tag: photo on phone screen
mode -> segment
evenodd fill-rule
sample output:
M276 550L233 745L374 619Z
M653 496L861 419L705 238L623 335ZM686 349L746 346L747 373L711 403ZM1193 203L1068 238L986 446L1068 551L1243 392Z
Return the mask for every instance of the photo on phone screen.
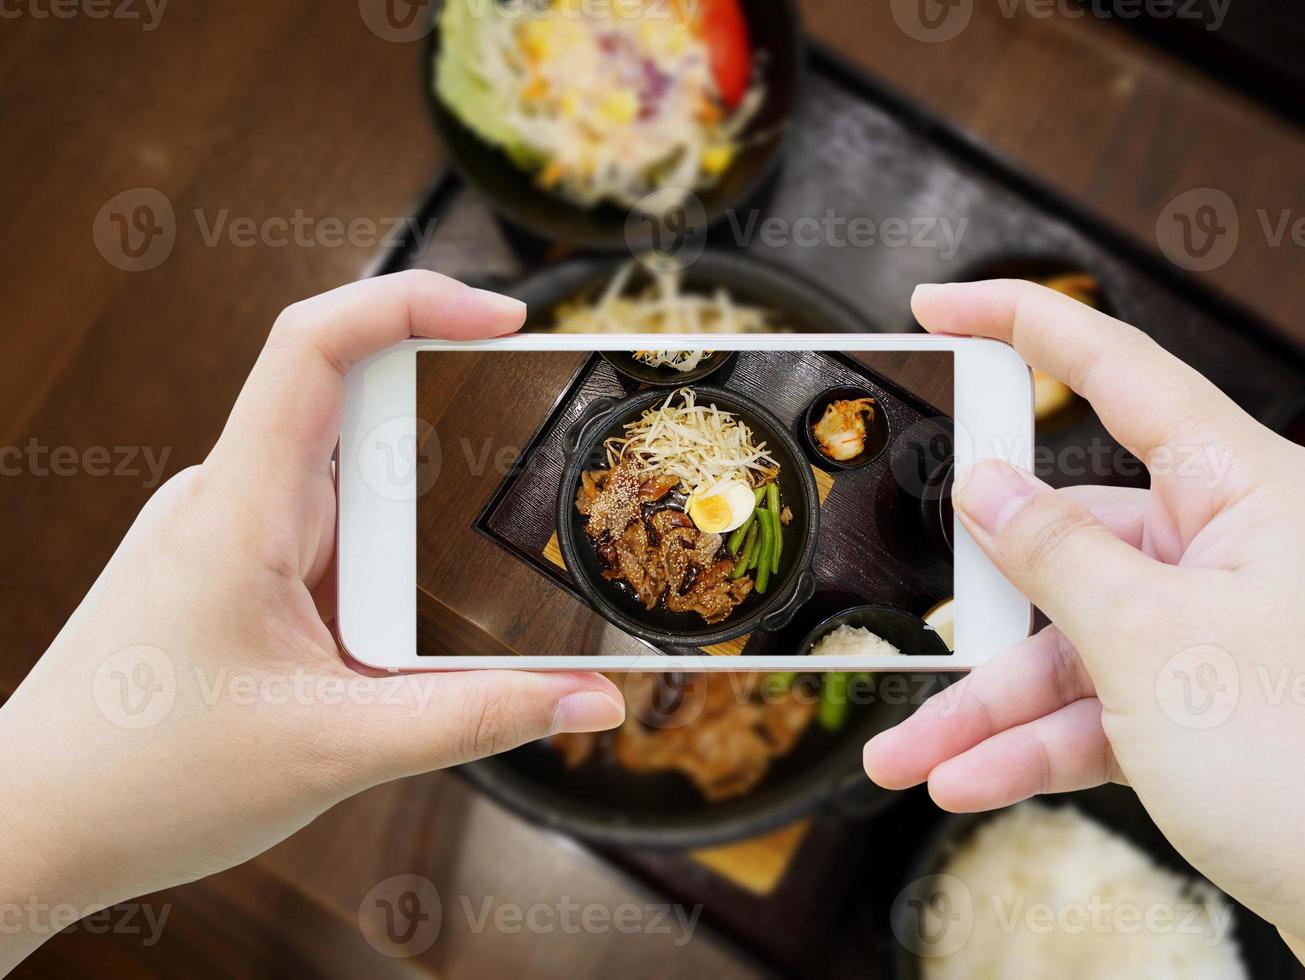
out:
M954 591L951 492L956 355L950 350L836 351L503 351L423 350L416 355L417 435L427 467L438 470L439 491L417 498L417 647L425 657L710 655L724 657L854 654L948 655Z

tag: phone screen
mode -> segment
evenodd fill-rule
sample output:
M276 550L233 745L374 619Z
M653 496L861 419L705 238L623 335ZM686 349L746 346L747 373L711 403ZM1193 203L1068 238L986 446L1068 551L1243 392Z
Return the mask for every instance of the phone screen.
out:
M753 656L856 654L948 655L954 628L953 521L950 503L954 443L955 355L950 351L427 351L417 353L416 398L421 469L416 525L418 653L428 657L708 655L746 659Z

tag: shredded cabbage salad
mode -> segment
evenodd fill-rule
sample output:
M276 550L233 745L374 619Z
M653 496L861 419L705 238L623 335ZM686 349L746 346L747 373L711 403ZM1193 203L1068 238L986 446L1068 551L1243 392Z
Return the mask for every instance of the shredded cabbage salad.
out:
M605 202L631 207L651 192L668 188L694 190L709 186L729 168L738 151L742 134L764 101L764 89L755 83L735 110L726 109L712 72L708 47L681 0L448 0L441 17L442 49L436 74L439 97L480 137L506 150L518 165L535 173L539 184L586 208Z

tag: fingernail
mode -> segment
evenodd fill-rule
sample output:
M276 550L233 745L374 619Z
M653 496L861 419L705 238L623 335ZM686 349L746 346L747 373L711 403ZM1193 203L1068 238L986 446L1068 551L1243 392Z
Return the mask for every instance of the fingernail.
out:
M990 462L973 466L958 483L956 491L956 506L985 532L996 535L1035 496L1037 489L1032 477L1003 462Z
M474 289L474 293L485 302L487 306L491 306L505 319L524 321L527 314L527 305L520 300L490 290L480 289Z
M576 733L604 731L617 727L623 722L625 714L624 705L597 691L586 691L567 695L557 703L552 725L552 733Z

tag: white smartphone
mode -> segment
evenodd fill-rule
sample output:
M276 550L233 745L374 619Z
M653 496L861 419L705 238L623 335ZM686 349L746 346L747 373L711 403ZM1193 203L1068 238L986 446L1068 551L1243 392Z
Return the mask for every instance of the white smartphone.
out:
M371 358L350 372L338 459L338 635L347 654L367 667L395 671L489 668L624 670L968 670L1029 634L1031 606L993 567L955 519L949 502L952 477L980 459L999 458L1028 469L1033 455L1033 390L1030 371L1010 347L987 341L927 335L529 335L476 343L410 341Z

